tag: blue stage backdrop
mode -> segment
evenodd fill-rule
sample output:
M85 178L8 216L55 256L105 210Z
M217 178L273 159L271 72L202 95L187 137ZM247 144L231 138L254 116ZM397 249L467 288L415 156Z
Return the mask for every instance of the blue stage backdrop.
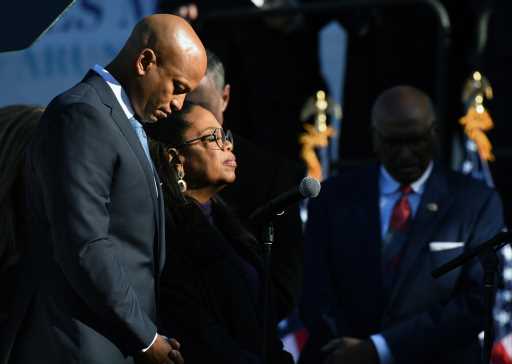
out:
M134 24L142 17L154 11L156 0L77 0L50 30L39 39L30 47L22 51L0 53L0 77L2 84L0 91L0 106L18 103L46 105L53 97L78 82L95 63L104 65L114 56L127 38Z

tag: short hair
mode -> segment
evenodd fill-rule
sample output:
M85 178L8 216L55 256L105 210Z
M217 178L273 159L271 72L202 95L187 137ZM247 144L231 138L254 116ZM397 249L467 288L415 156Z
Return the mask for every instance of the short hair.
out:
M222 91L225 85L225 70L222 62L218 56L210 50L208 49L206 50L207 58L207 70L206 75L212 79L214 83L216 88L220 91Z
M424 104L425 108L425 116L432 118L431 122L434 123L436 115L435 110L430 97L426 93L419 89L408 85L400 85L384 90L377 98L372 106L371 115L371 124L374 128L379 118L380 114L385 113L404 118L409 118L411 105L414 106Z

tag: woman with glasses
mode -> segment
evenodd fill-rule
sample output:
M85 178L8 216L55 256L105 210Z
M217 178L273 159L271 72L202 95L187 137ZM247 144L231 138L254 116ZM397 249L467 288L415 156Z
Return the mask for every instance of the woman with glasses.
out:
M147 132L155 142L151 148L163 187L166 210L166 235L168 255L165 268L160 280L160 318L163 334L177 338L182 345L180 349L187 364L215 362L220 363L293 363L291 356L282 349L282 345L275 332L275 322L269 325L267 359L263 356L263 286L261 249L259 244L216 194L225 186L235 181L236 160L233 150L234 143L230 131L224 131L212 113L198 105L185 103L181 111L175 112L166 120L147 126Z

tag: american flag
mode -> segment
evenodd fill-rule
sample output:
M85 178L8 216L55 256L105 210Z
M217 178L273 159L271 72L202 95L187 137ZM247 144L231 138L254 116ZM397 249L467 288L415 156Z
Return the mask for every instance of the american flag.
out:
M460 119L460 124L464 125L465 132L460 153L462 157L455 163L458 170L463 173L483 181L490 187L494 187L494 183L487 160L493 160L492 146L483 132L493 127L492 119L483 105L484 98L492 99L492 89L487 79L478 72L474 72L466 84L463 96L466 105L467 113L464 117ZM495 342L492 349L491 358L492 364L512 364L512 248L507 245L499 251L502 270L499 287L496 293L496 299L494 308L495 330Z
M512 364L512 322L511 318L512 306L512 249L508 244L501 250L501 254L504 267L503 272L503 287L499 289L496 295L496 303L494 309L496 336L496 340L491 353L491 360L493 364Z
M283 344L285 350L291 353L294 359L295 363L297 363L299 358L300 353L306 342L309 336L308 332L300 320L296 311L290 316L286 319L281 321L278 325L278 332Z

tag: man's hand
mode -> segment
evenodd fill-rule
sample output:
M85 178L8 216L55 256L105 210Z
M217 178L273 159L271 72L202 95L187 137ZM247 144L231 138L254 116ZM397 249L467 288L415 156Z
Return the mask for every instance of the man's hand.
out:
M322 348L323 352L331 353L326 359L325 364L379 364L379 360L377 352L371 340L364 340L348 337L341 337L330 341L329 343Z
M139 354L136 359L136 364L184 364L184 361L179 351L180 345L175 339L167 340L164 336L158 335L155 341L148 350L144 352Z
M171 339L167 341L171 346L172 350L171 351L168 355L171 360L171 363L178 364L184 364L184 360L179 350L180 349L180 345L178 341L174 339Z

